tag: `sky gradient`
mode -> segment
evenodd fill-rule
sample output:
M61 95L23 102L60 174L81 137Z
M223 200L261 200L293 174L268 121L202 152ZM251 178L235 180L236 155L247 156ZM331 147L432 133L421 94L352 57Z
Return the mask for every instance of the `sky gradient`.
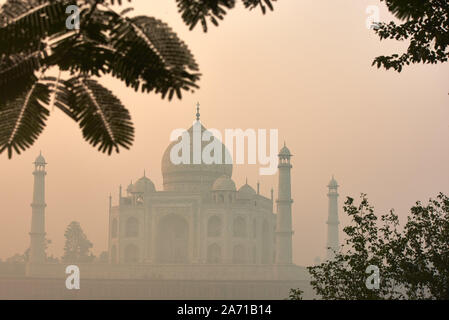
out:
M134 145L131 150L108 156L98 152L83 140L78 126L57 109L52 110L46 129L32 148L8 161L6 153L0 154L0 258L4 259L16 253L23 253L29 245L33 175L33 162L41 149L47 161L46 219L47 237L52 240L48 252L60 257L63 252L65 227L73 220L79 221L88 237L94 244L95 255L107 249L108 215L108 197L111 192L115 205L120 183L125 187L142 176L144 168L158 190L162 190L161 157L169 142L170 133L177 128L189 128L195 118L195 102L201 102L201 120L206 127L222 130L228 128L279 129L279 147L284 140L293 154L292 184L293 212L293 257L295 264L311 265L316 257L325 257L327 206L327 185L333 173L341 186L339 202L341 229L348 221L341 209L346 196L356 197L365 192L378 215L394 207L403 222L416 200L426 201L440 192L449 194L449 64L408 66L400 73L372 67L371 62L376 56L401 51L406 47L393 41L380 41L373 31L365 27L367 5L380 5L380 21L389 21L393 18L379 1L351 0L279 0L273 12L262 15L259 10L249 12L240 6L229 12L218 28L211 26L206 34L199 28L191 31L184 25L173 0L134 0L130 5L136 9L129 14L154 16L168 23L187 44L197 59L202 75L200 89L170 103L153 94L136 93L117 80L105 76L100 82L113 91L130 111L136 130ZM277 176L258 176L258 165L234 165L233 178L239 188L246 179L254 188L259 179L262 193L269 198L271 186L277 189Z

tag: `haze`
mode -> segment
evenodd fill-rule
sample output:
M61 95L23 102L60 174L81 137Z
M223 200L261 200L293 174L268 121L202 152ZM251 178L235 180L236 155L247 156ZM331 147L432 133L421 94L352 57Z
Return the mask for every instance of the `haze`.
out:
M136 8L132 15L144 14L157 17L169 24L188 45L196 57L202 71L201 88L192 94L185 94L182 100L166 101L155 95L136 93L117 80L107 77L101 78L101 83L113 91L131 112L136 131L135 142L131 150L108 156L100 153L83 140L78 126L57 109L53 110L46 129L32 148L8 161L6 153L0 155L0 257L4 259L16 253L23 253L29 245L33 172L32 163L41 149L47 161L46 218L47 238L52 240L48 253L58 256L63 254L65 228L72 220L79 221L88 237L94 244L93 250L96 255L107 249L108 217L108 195L112 194L114 205L117 200L119 184L126 186L143 175L144 168L158 190L162 190L161 159L173 129L189 127L194 119L196 101L201 102L201 119L206 127L222 130L228 128L279 129L279 147L284 139L293 154L292 185L294 237L294 262L300 265L311 265L317 256L323 258L325 254L327 210L327 185L333 173L339 184L341 229L348 221L341 209L346 196L356 197L364 191L379 215L394 207L403 222L415 200L426 201L440 192L449 193L449 64L409 66L401 74L370 66L375 56L403 51L404 46L391 41L382 41L364 25L368 15L365 11L368 5L380 5L382 22L392 20L385 7L378 1L337 1L281 0L275 4L275 11L262 16L259 11L249 12L241 7L230 11L218 27L210 27L209 33L203 33L200 27L191 32L183 23L173 0L134 0L130 5ZM234 165L233 178L239 187L247 180L253 186L260 180L261 193L269 197L271 186L277 186L277 176L259 176L257 165Z

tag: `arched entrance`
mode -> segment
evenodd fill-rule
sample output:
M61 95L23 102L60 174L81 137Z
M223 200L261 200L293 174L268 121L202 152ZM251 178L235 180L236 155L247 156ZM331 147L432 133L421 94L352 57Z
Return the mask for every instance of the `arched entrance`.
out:
M262 228L262 235L261 233L262 239L262 245L261 258L261 262L264 264L268 264L271 262L270 259L270 242L271 236L270 238L269 228L268 224L266 220L264 220Z
M220 263L221 261L221 248L218 244L214 243L214 244L209 245L207 251L207 262L210 263Z
M189 229L187 221L182 217L175 215L170 215L162 218L158 224L157 233L157 240L156 244L157 260L160 263L184 263L188 262L189 252Z
M125 263L137 263L139 260L139 250L137 246L133 244L130 244L125 247L125 255L124 253L125 259Z

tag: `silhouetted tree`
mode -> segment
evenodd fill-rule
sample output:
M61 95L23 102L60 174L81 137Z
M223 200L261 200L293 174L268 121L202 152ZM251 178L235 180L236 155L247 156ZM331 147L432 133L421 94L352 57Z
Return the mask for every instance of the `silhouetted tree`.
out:
M449 2L446 0L380 0L385 2L388 8L403 23L399 24L394 22L384 23L380 23L378 28L375 31L381 39L393 39L399 41L408 41L408 47L405 53L399 54L393 54L389 56L378 56L373 62L378 68L383 67L387 69L392 68L397 71L400 72L404 66L413 63L429 63L434 64L440 62L447 62L449 57Z
M163 21L143 15L128 18L129 8L117 13L110 5L122 4L122 0L7 0L0 10L0 153L6 150L10 159L14 151L19 153L31 146L43 130L49 115L49 107L54 105L79 124L85 140L102 152L119 152L119 146L128 149L133 143L134 130L128 110L114 94L97 82L92 76L100 77L107 74L119 79L137 91L156 93L171 100L174 95L181 99L183 91L191 91L197 88L200 77L198 65L186 44ZM234 8L237 0L175 0L184 21L192 30L199 21L206 32L208 20L216 26L228 10ZM265 13L267 7L273 10L271 0L241 0L246 8L251 9L258 7ZM80 28L76 29L71 17L65 13L67 7L74 4L78 5ZM59 76L51 77L47 75L49 69L59 70ZM65 26L68 18L70 28Z
M356 207L352 198L347 198L343 211L351 218L351 224L343 229L348 237L333 259L316 266L308 267L312 279L311 283L317 295L325 299L449 299L449 198L440 192L436 200L430 199L428 204L424 205L418 202L411 209L411 213L402 231L399 231L399 222L398 217L393 210L386 214L381 216L380 223L365 195L362 195L360 204ZM366 272L369 265L378 266L380 273L380 282L379 289L369 289L366 283L369 276Z
M91 251L93 244L88 240L81 227L79 222L73 221L68 226L66 230L64 235L66 240L65 242L64 253L62 260L65 262L73 263L78 262L89 262L93 261L94 257Z
M289 296L288 300L303 300L303 291L299 289L293 289L295 288L291 289L290 288Z

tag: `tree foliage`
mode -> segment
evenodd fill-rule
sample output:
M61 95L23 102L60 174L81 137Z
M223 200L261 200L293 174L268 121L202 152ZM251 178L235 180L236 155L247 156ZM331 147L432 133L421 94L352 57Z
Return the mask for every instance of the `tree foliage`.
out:
M292 288L289 292L289 296L288 300L303 300L303 291L299 289Z
M197 90L200 77L199 68L189 48L167 24L156 18L145 16L128 17L129 8L117 13L111 5L122 5L122 0L7 0L0 10L0 154L6 150L10 159L15 151L18 155L34 143L45 127L51 105L57 107L79 124L85 139L100 151L110 154L131 146L134 138L134 130L129 113L117 97L93 78L110 75L120 80L136 91L153 92L170 100L175 96L181 100L183 92ZM217 19L222 19L227 11L235 6L236 0L207 0L191 1L175 0L184 21L192 30L200 20L206 32L208 19L217 26ZM69 17L66 10L71 4L79 7L80 29L67 29L66 22ZM242 0L244 6L250 10L259 7L265 14L266 8L273 9L271 0ZM58 70L59 76L55 78L47 75L50 70Z
M435 64L441 62L447 62L449 57L449 2L446 0L380 0L385 2L388 8L401 22L379 23L375 31L381 40L386 39L393 39L399 41L408 41L408 47L405 53L399 54L396 53L388 56L377 56L373 62L378 68L383 67L387 69L392 68L400 73L404 66L414 63L422 63Z
M311 283L317 295L326 299L449 299L449 198L441 192L435 200L430 199L428 204L424 205L418 202L411 208L411 212L404 227L400 231L398 216L392 211L380 217L380 221L374 213L374 208L370 206L365 195L361 195L361 201L359 205L355 205L352 197L347 199L344 206L344 211L351 219L351 224L344 228L347 238L339 251L335 253L335 258L316 266L308 267L312 279ZM369 275L366 271L369 265L378 266L380 273L380 284L379 289L369 289L366 282Z
M65 240L64 253L62 260L65 262L73 263L80 262L92 262L94 258L93 254L91 253L91 249L93 245L87 238L82 229L79 222L73 221L68 226L64 234L66 241Z

